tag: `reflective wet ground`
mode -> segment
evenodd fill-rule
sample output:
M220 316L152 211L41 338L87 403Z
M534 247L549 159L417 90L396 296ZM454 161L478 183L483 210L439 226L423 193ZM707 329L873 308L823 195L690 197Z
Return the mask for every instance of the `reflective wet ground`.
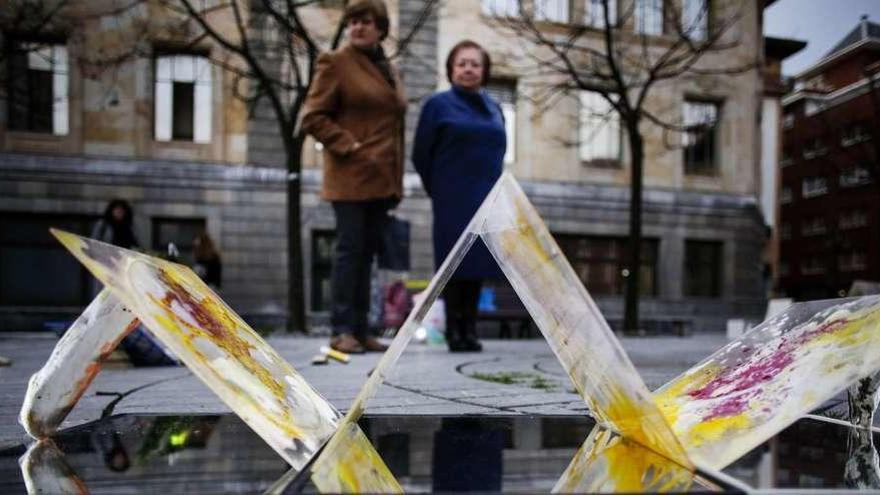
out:
M286 463L234 415L208 416L145 416L121 415L63 431L49 443L32 450L25 464L33 488L45 488L48 493L79 486L70 480L79 480L90 493L261 493L288 471ZM407 492L447 491L546 492L551 489L594 424L590 418L566 416L517 416L501 417L377 416L365 417L360 423L382 458ZM845 488L844 467L848 457L847 427L804 418L724 471L752 486L784 488ZM21 445L0 451L0 494L27 493L20 461L30 445ZM313 492L314 488L306 484L303 490Z

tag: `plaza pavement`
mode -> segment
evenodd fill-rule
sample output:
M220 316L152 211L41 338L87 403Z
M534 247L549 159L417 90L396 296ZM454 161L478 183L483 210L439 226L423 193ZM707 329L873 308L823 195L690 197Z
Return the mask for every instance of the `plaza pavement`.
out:
M584 415L587 409L543 339L524 340L484 340L485 352L452 354L443 347L412 342L379 392L368 404L366 414L493 415L528 414L557 415ZM111 364L100 373L62 426L68 427L97 419L103 414L210 414L229 412L228 408L184 367L134 368L121 364ZM4 332L0 334L0 355L13 359L13 366L0 368L0 447L18 443L27 438L17 419L29 377L43 365L58 339L50 334ZM311 365L311 358L327 338L279 335L267 339L320 393L341 410L347 409L379 358L378 354L353 356L349 365L331 361L325 365ZM723 334L698 334L686 337L652 337L620 338L624 347L650 389L655 389L726 343Z

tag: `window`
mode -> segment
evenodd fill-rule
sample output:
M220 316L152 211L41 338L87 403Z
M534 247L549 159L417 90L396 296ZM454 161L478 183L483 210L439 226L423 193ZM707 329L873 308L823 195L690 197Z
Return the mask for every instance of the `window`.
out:
M795 115L792 113L785 113L783 117L783 128L785 129L789 129L793 128L795 120Z
M488 16L503 17L517 17L519 14L519 0L481 0L481 5L483 14Z
M719 297L721 293L721 267L722 243L718 241L706 241L686 240L685 245L685 277L684 291L686 296L695 297Z
M621 157L621 129L619 115L605 98L598 92L586 91L581 91L579 95L580 99L579 124L579 157L581 161L602 166L619 166Z
M566 23L570 21L569 10L569 0L534 0L534 13L535 19L540 20L562 23Z
M801 264L801 275L816 275L825 273L825 265L819 256L814 256L809 258Z
M859 124L855 124L846 128L842 135L841 142L841 146L847 147L864 142L869 141L871 138L867 130L865 125Z
M664 31L664 0L635 0L634 10L633 14L634 18L635 31L640 34L649 35L661 35Z
M209 143L211 139L212 99L211 65L206 57L191 55L167 55L156 57L155 106L155 138L159 141L181 140L192 141L199 143Z
M602 0L584 0L585 4L585 12L584 23L589 26L600 29L606 28L605 21L605 2ZM607 0L608 16L611 26L615 26L618 22L617 11L617 0Z
M68 110L68 55L66 46L59 43L31 42L11 40L8 51L8 88L8 128L14 130L65 135L69 132Z
M205 218L181 218L153 217L152 222L152 244L151 248L162 256L168 255L168 244L173 242L179 253L179 262L186 264L194 263L193 242L196 236L206 230Z
M719 124L719 104L710 102L696 101L685 101L683 112L683 117L685 130L682 134L684 154L684 165L686 174L712 175L717 172L716 155L716 144Z
M787 148L783 148L782 152L782 156L780 162L780 167L786 167L792 165L794 162L790 150Z
M790 223L783 223L780 227L779 234L781 240L791 240L791 231L792 231Z
M0 212L0 305L22 305L55 307L86 306L92 297L92 278L88 272L49 232L50 226L88 237L97 216ZM39 283L34 282L35 275L40 277Z
M808 140L804 148L803 153L803 157L806 159L812 159L826 154L827 150L822 139L820 138L813 138Z
M507 165L514 163L516 158L515 149L516 151L516 81L506 80L495 80L489 82L486 87L486 91L500 104L504 118L507 142L506 152L504 158L504 164Z
M827 181L824 177L809 177L802 180L802 198L810 198L823 195L828 192Z
M330 231L313 230L312 235L311 265L312 269L311 298L311 307L313 311L329 311L332 298L331 274L332 268L332 257L336 242L335 231Z
M844 212L840 216L838 222L839 229L846 230L854 229L864 227L868 225L868 214L863 210L859 209L855 209Z
M792 191L790 187L783 187L780 192L780 204L788 204L792 202Z
M859 252L853 251L839 256L839 268L841 272L851 272L865 270L867 267L867 258L864 252Z
M709 0L683 0L682 7L682 30L689 39L699 41L705 41L708 37L710 25L711 4Z
M801 232L802 236L807 237L825 234L827 230L825 219L822 217L815 217L808 220L805 220L802 225Z
M844 188L855 187L872 183L871 170L865 165L855 165L842 171L839 177L839 185Z
M580 279L589 292L594 295L623 295L625 285L622 273L627 264L627 239L622 237L605 237L562 234L554 234L562 251L569 260ZM643 239L640 276L640 293L644 296L656 296L656 274L658 243L656 239Z
M817 99L810 99L805 102L804 110L805 116L810 116L815 114L819 112L825 108L825 102L821 100Z

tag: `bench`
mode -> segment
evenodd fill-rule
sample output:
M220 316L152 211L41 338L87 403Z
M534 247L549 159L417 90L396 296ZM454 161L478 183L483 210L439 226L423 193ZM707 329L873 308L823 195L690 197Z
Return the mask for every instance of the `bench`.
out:
M483 289L490 289L494 295L490 309L484 304L478 309L477 320L496 322L500 323L499 338L513 338L512 325L516 325L517 338L530 338L532 334L533 321L530 315L513 289L509 284L494 284L488 285Z
M693 320L689 318L673 317L666 317L654 315L640 317L639 324L640 329L636 336L671 336L686 337L692 335ZM616 319L610 319L609 324L616 333L622 333L623 321Z

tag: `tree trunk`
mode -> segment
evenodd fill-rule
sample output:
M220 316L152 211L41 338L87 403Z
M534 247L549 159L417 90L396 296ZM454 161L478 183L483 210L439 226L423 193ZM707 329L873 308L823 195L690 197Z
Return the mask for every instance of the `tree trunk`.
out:
M307 333L306 322L301 222L301 157L305 136L300 133L295 136L285 136L285 147L288 176L287 185L287 214L288 246L287 270L288 280L288 308L289 314L288 331L302 331Z
M642 190L644 151L644 144L643 139L639 132L639 122L637 118L627 122L627 128L631 153L631 188L627 268L629 272L625 280L625 294L623 332L627 334L635 334L639 332L639 290L641 258Z

